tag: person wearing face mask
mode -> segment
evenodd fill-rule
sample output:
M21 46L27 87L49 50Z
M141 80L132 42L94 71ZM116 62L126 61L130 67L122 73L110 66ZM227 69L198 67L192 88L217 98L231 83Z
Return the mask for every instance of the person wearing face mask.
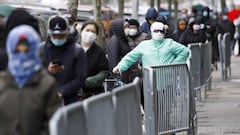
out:
M184 19L179 19L177 22L177 29L173 32L172 37L172 39L178 42L179 42L179 39L184 31L187 29L187 21Z
M128 27L129 25L127 20L125 19L119 19L121 18L113 20L113 21L110 26L110 30L112 33L113 34L110 39L108 43L107 53L108 57L109 67L110 71L115 67L120 60L130 51L131 51L131 48L128 42L127 36L129 36L129 31ZM131 78L131 70L128 70L122 74L122 80L124 83L128 83L132 82L133 78ZM115 74L111 74L110 77L111 78L121 78L119 75Z
M83 92L79 95L81 100L82 100L91 96L104 92L103 85L104 80L108 77L109 73L109 67L107 59L105 53L101 47L95 43L99 31L99 27L97 23L93 21L87 21L82 24L82 26L80 32L81 35L80 40L80 44L81 46L84 50L87 57L87 65L88 63L87 72L87 77L85 82L85 86L83 88Z
M200 19L195 19L194 21L190 23L188 29L187 29L184 31L179 39L179 42L185 45L186 46L188 46L188 44L193 43L202 42L202 43L206 42L207 38L205 34L205 31L201 29L200 30L200 26L201 22Z
M41 46L42 48L40 52L42 52L41 56L42 56L44 66L45 66L50 74L54 76L57 81L59 87L59 91L58 93L59 97L63 98L65 105L78 101L78 93L81 88L83 88L87 74L87 59L83 49L74 41L72 36L69 33L69 27L68 20L63 16L56 15L49 18L48 23L48 30L49 36L45 43Z
M156 19L159 15L156 9L152 7L148 9L146 13L145 18L146 21L142 23L140 27L143 32L147 34L149 34L150 30L150 27L152 23L156 21Z
M113 69L112 72L115 73L122 72L128 70L129 67L141 58L142 58L142 66L145 67L150 66L154 66L168 64L183 62L186 62L189 56L190 52L188 48L181 44L169 38L165 38L164 31L164 24L160 22L155 22L151 25L150 32L151 30L152 39L143 41L136 47L125 56L122 59Z
M135 19L129 19L128 22L129 26L128 24L128 37L127 35L129 46L130 44L131 49L135 48L140 42L146 39L147 35L146 33L142 32L142 31L139 26L140 26L138 21Z
M226 14L221 14L220 19L217 24L217 28L216 30L217 34L219 33L223 34L229 32L231 41L233 41L231 42L233 48L234 40L235 27L233 22L229 20Z
M0 128L1 126L0 135L49 135L48 127L48 123L50 119L58 107L59 100L57 94L57 86L54 78L45 71L42 67L41 61L39 57L38 52L41 40L39 35L31 26L27 25L20 25L13 28L9 33L6 42L6 47L7 53L9 57L8 65L6 70L1 72L0 77L1 84L0 85L0 98L1 102L0 107Z

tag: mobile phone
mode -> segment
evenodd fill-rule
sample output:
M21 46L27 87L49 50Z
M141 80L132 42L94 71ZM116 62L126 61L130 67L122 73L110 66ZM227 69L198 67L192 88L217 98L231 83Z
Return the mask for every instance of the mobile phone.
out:
M53 59L52 64L56 64L57 66L61 66L62 64L60 60L54 60Z

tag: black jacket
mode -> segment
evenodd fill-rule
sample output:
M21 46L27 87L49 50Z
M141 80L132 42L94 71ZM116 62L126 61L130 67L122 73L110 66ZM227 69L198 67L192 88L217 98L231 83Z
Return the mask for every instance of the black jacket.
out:
M69 37L66 43L62 46L58 47L54 46L49 37L47 40L43 51L44 61L44 65L45 65L47 69L48 64L54 60L60 60L61 62L64 66L64 71L54 76L56 80L56 81L60 88L59 90L63 95L66 104L77 101L77 96L79 89L83 87L84 85L87 74L87 59L85 54L82 48L81 49L78 58L75 58L74 54L75 45L77 45L73 40L73 39Z
M193 33L193 32L192 28L188 28L181 36L179 40L179 42L185 45L186 46L191 43L196 43L200 42L204 43L207 39L205 32L206 31L201 30L200 29L198 33Z
M100 81L99 85L95 87L92 86L91 88L89 87L84 87L83 90L85 92L102 92L103 90L102 84L104 80L104 78L99 79L99 76L97 79L96 75L97 75L101 72L105 72L105 73L109 71L109 67L107 59L105 53L102 48L95 44L92 45L94 46L92 46L88 49L86 53L88 66L87 71L87 77L94 77L95 79L95 81Z
M123 25L124 21L123 19L116 19L118 20L114 20L111 24L110 29L112 31L113 35L110 40L108 46L108 58L110 70L112 71L112 70L117 64L131 49L128 43L128 41L124 33Z

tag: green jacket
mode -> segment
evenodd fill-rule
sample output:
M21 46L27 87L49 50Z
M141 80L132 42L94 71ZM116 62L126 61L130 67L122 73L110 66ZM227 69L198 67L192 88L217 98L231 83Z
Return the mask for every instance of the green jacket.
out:
M23 135L48 135L48 123L53 114L58 107L59 100L57 96L57 87L55 81L47 72L42 70L43 71L39 72L30 80L27 83L23 88L19 88L15 82L12 76L7 72L1 72L0 75L0 135L14 135L16 130L20 132Z
M143 67L151 66L155 66L159 65L177 63L182 62L186 62L189 56L190 51L188 48L181 44L171 39L167 39L169 38L158 41L152 39L143 41L135 48L122 58L122 59L117 65L120 71L126 71L130 66L141 58L142 58L142 63Z

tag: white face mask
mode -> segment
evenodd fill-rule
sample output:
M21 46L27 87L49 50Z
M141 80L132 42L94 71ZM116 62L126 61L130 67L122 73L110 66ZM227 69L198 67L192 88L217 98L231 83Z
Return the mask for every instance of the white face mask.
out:
M160 32L155 33L157 32L151 32L152 39L157 40L162 40L164 38L164 34Z
M135 36L137 34L138 30L136 29L129 29L129 35L131 36Z
M96 40L97 36L95 33L88 31L90 32L83 31L81 34L81 41L87 44L91 44Z
M200 30L200 25L198 24L194 24L193 26L193 30L197 31Z

